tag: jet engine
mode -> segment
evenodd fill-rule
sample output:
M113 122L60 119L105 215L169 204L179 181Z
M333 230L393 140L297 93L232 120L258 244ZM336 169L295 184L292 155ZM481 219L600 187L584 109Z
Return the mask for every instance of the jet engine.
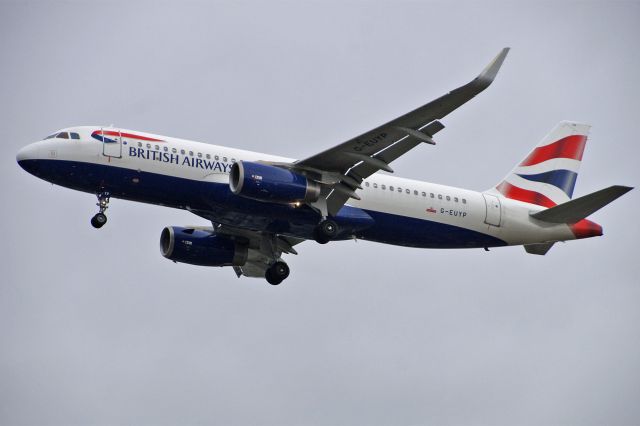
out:
M240 161L232 165L230 173L230 188L233 193L240 196L260 201L280 203L311 202L318 200L320 193L320 185L314 181L308 180L306 176L282 168L260 163Z
M247 262L248 248L244 245L240 244L231 237L226 235L221 235L202 229L178 227L173 226L163 228L160 239L160 249L163 256L175 262L204 266L242 266Z

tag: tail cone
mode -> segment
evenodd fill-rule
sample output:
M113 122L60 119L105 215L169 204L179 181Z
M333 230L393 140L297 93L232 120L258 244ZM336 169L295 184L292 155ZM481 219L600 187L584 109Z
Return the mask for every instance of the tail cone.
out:
M570 226L572 231L577 239L588 238L590 237L601 236L603 235L603 231L602 226L598 224L587 219L583 219L578 222Z

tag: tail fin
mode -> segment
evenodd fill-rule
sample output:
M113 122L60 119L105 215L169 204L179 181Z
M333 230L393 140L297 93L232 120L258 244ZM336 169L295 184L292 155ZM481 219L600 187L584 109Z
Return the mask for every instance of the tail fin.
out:
M585 124L563 121L558 124L534 149L528 156L511 171L495 189L505 197L546 207L551 207L569 201L572 197L590 126Z

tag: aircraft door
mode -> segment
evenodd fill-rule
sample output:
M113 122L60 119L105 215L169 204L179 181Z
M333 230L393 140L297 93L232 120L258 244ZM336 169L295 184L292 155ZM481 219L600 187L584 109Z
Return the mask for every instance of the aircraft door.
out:
M499 227L501 222L501 204L499 198L495 196L487 194L483 194L485 201L486 210L485 223L494 226Z
M107 130L101 129L100 136L102 137L103 149L103 155L109 157L118 158L122 158L122 140L121 131L117 130Z

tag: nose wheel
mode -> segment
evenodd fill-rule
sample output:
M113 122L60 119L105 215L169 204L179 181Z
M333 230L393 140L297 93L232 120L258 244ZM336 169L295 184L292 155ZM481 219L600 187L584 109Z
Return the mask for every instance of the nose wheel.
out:
M101 213L98 213L92 217L91 222L91 223L93 227L98 229L102 227L107 222L107 218L105 214Z
M266 280L272 285L277 285L281 283L285 279L289 276L290 270L288 266L285 262L280 261L276 261L273 265L266 270L265 275Z
M96 194L99 202L96 204L99 208L99 212L91 218L91 224L94 228L98 229L105 225L107 221L107 217L104 213L108 207L110 195L108 192L103 192Z

